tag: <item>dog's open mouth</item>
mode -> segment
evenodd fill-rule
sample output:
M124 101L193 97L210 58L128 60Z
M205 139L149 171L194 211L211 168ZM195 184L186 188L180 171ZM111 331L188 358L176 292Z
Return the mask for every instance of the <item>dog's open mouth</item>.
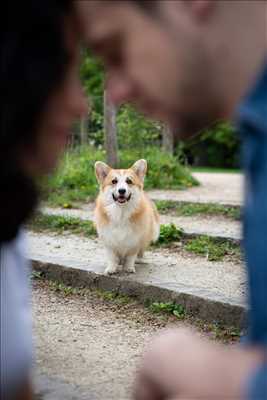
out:
M117 198L113 193L112 197L113 196L114 201L120 203L118 204L123 204L129 201L131 197L131 195L130 193L128 197L127 197L123 195L119 195Z

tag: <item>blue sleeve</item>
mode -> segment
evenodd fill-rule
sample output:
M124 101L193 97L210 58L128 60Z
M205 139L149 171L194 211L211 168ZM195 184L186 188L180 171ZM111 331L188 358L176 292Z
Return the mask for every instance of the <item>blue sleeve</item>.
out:
M244 249L248 275L249 301L249 328L247 340L251 345L255 345L263 349L266 353L265 362L248 378L247 387L248 400L267 400L267 67L265 67L264 73L253 90L241 106L239 110L239 122L238 126L243 144L243 160L246 180L245 191L244 222Z
M257 369L254 375L250 378L247 389L248 399L249 400L266 400L267 398L267 361Z

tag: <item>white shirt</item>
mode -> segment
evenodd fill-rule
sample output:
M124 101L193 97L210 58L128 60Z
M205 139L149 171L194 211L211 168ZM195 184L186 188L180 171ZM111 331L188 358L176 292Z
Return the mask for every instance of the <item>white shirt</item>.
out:
M26 257L26 249L25 236L22 232L13 240L6 243L0 244L0 286L1 290L0 295L1 300L0 307L1 314L0 339L0 360L1 392L1 398L10 398L24 381L29 377L32 363L32 329L29 280L29 271L30 273L29 263Z

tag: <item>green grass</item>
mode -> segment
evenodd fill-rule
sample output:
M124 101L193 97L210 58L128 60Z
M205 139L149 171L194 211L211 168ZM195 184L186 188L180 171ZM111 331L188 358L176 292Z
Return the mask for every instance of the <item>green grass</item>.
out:
M160 227L160 233L159 238L156 244L159 245L166 244L179 241L181 240L184 234L183 230L181 228L177 228L174 224L162 224Z
M170 246L176 242L180 242L185 250L191 253L206 257L210 261L219 261L223 260L225 256L231 256L240 259L241 257L240 245L228 240L224 240L203 235L198 236L194 238L190 238L185 235L183 230L177 227L173 224L160 225L160 235L158 240L155 244L155 246Z
M149 303L148 308L154 313L164 313L171 314L178 318L179 319L184 319L186 315L185 309L181 304L177 304L172 302L154 302L150 304Z
M240 219L240 207L226 206L218 204L210 203L189 203L168 201L164 200L160 200L155 202L158 210L163 214L170 212L170 211L174 213L178 216L186 216L203 215L222 216L227 217L231 219L238 220Z
M96 236L96 230L92 221L84 221L78 218L71 217L65 216L54 215L50 215L39 213L37 213L34 217L28 224L28 228L34 231L52 231L61 234L66 231L76 234L82 234L87 237Z
M86 147L80 147L67 151L64 156L57 171L44 182L40 182L43 189L43 197L47 204L51 206L57 206L69 208L78 203L94 199L98 191L98 185L95 177L94 166L95 162L99 160L105 161L105 152L88 146ZM120 168L129 168L137 159L144 158L148 161L148 173L145 182L145 188L148 189L156 188L161 189L180 189L193 186L198 184L197 180L193 177L188 169L180 165L178 160L174 157L158 148L150 148L152 147L138 150L133 149L121 151L119 155L121 161Z
M133 302L133 298L129 296L122 294L117 291L107 291L99 289L96 289L95 292L97 296L98 297L104 299L102 300L113 302L118 305L125 305Z
M104 160L104 155L102 151L88 147L81 147L66 152L63 157L56 172L45 181L42 185L44 189L44 199L48 205L70 208L78 202L84 202L95 197L98 190L98 187L94 172L94 165L97 160Z
M48 280L48 285L51 290L58 292L66 296L73 295L85 296L92 293L97 297L102 299L105 301L112 302L118 305L124 305L129 304L133 302L133 298L126 295L121 294L116 291L107 291L100 289L94 289L94 290L86 288L80 287L75 287L63 284L62 282L55 280ZM43 279L43 275L39 275L31 277L34 279Z
M195 254L204 256L210 261L221 261L226 255L232 256L236 256L241 257L240 250L240 245L236 244L229 241L223 241L225 240L210 237L208 236L202 235L195 238L188 240L185 244L185 250Z

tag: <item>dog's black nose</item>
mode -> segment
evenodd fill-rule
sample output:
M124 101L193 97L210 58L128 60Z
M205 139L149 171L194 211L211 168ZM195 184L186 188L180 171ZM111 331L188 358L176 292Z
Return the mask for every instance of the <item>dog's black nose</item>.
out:
M126 191L126 189L121 188L119 189L118 190L119 194L121 195L125 195Z

